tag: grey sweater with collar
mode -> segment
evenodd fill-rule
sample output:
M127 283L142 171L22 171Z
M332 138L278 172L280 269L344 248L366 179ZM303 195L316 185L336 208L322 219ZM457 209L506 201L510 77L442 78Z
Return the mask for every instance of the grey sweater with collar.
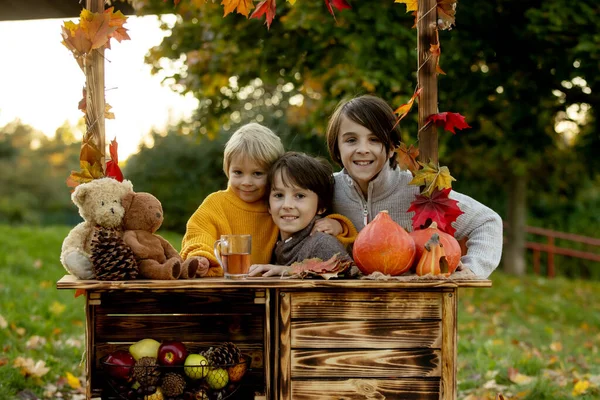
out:
M356 182L343 170L334 174L335 180L335 189L333 203L333 212L341 214L349 218L359 231L381 211L387 210L391 218L409 232L412 231L412 219L414 212L407 212L410 204L419 193L419 187L408 184L412 179L412 174L408 171L403 171L398 168L394 169L386 165L377 177L369 183L366 199ZM450 197L458 202L458 206L463 212L452 225L456 229L455 236L458 240L467 237L467 254L461 258L461 262L478 276L486 279L499 264L502 251L502 220L496 212L466 195L451 190Z

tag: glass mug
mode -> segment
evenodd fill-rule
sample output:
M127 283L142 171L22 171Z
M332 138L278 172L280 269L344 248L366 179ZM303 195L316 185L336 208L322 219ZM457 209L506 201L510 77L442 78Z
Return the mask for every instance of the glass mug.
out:
M224 268L224 273L226 278L234 279L245 278L248 274L251 263L251 235L221 235L220 239L214 243L214 253L219 263Z

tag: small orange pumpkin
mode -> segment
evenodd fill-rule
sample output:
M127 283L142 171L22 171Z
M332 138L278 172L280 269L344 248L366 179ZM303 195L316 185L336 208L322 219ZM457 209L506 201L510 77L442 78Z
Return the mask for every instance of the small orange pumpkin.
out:
M459 242L451 235L442 231L437 228L437 223L433 222L428 228L417 230L409 232L415 243L416 251L414 264L415 268L422 256L424 249L425 243L431 238L434 233L438 234L440 242L443 246L448 264L449 272L451 273L455 271L459 263L462 253Z
M391 219L387 211L381 211L358 235L353 247L353 257L356 264L363 274L368 275L374 272L378 271L384 274L393 276L402 274L411 268L416 252L414 242L410 235L401 226Z
M449 268L444 248L440 241L440 237L437 233L433 233L431 237L424 246L423 252L416 268L416 275L421 276L430 274L433 275L441 275L439 274L450 275Z

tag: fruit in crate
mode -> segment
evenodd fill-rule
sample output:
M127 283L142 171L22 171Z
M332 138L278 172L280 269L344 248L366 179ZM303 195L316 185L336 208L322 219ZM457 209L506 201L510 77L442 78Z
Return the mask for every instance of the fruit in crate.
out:
M209 366L208 368L209 363L206 357L200 354L189 354L185 360L184 365L184 372L190 379L195 380L203 378L208 374Z
M183 394L186 386L186 382L184 377L181 374L173 372L169 372L164 375L160 388L161 387L163 394L168 397L175 397Z
M440 242L444 249L446 260L448 264L448 272L451 273L455 271L459 263L462 253L459 242L451 235L442 231L437 227L437 223L433 222L428 228L416 230L408 234L413 238L416 248L416 254L413 264L416 268L423 254L426 242L431 238L434 233L438 234Z
M104 359L104 368L107 373L112 377L117 379L126 380L128 379L132 371L132 367L135 365L135 360L131 354L127 351L123 350L117 350L107 355Z
M188 355L188 352L185 344L179 341L163 341L158 348L158 353L157 357L158 361L161 365L171 366L176 365L180 365L184 363Z
M220 368L211 369L206 376L205 380L211 389L217 390L221 389L226 386L229 381L229 377L226 369Z
M244 359L242 359L239 363L228 367L227 370L229 377L229 381L232 382L238 382L242 379L246 372L248 367L248 362Z
M153 339L149 338L145 338L133 344L129 347L129 351L136 361L144 357L158 358L158 350L160 346L159 342Z
M156 358L152 357L143 357L137 360L133 369L133 379L140 383L142 387L147 389L151 386L158 386L159 381L161 373L159 369L159 365Z

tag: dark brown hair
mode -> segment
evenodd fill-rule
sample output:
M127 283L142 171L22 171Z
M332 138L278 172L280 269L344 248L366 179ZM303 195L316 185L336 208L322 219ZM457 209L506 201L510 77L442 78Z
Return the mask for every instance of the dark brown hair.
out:
M294 152L286 152L283 156L273 163L268 173L267 186L267 193L270 193L276 174L281 173L283 183L286 187L292 185L309 190L317 194L318 198L318 210L330 210L332 204L334 187L333 170L330 164L323 158L310 156L304 153Z
M396 117L392 108L382 99L378 97L370 95L364 95L348 100L344 100L339 103L329 120L326 134L326 138L330 156L338 165L343 166L340 156L338 141L342 117L347 117L352 121L363 126L371 131L384 145L387 153L400 144L400 134L399 127L396 123ZM391 157L389 161L392 168L396 168L397 162L396 157Z

